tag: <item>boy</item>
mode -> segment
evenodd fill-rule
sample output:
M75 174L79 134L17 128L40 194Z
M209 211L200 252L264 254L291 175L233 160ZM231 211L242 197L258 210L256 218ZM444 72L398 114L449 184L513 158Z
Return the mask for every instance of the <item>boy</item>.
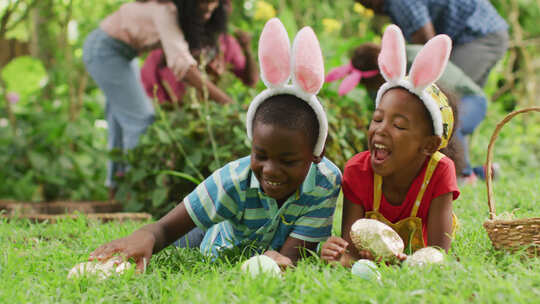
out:
M152 255L187 233L196 226L206 231L200 247L202 252L218 255L221 248L235 246L245 241L254 241L281 266L290 266L299 259L302 248L315 249L317 242L324 241L330 234L333 213L341 182L341 173L333 163L322 157L328 128L325 113L315 95L323 84L324 72L319 44L311 28L305 28L298 33L293 50L294 61L290 60L288 37L282 24L275 18L268 22L261 35L259 57L263 79L269 88L260 93L249 106L246 123L248 135L252 140L252 151L250 156L232 162L215 172L201 184L176 207L156 223L146 225L127 237L115 240L98 248L91 254L90 259L105 260L117 252L136 261L138 269L143 270L146 263ZM291 70L290 63L294 62L293 85L287 85ZM307 57L310 64L304 64Z

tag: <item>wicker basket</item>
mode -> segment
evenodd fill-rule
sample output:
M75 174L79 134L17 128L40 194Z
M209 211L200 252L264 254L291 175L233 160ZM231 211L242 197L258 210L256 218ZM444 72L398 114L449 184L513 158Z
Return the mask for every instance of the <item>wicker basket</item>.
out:
M530 256L536 256L540 255L540 218L533 218L506 220L496 219L495 204L493 197L492 178L492 161L493 147L499 133L503 126L515 116L522 113L534 111L540 112L540 107L531 107L515 111L508 114L502 121L498 123L490 140L487 153L486 170L486 177L489 212L490 210L489 219L484 222L484 226L492 242L495 249L502 250L516 251L525 248L527 252Z

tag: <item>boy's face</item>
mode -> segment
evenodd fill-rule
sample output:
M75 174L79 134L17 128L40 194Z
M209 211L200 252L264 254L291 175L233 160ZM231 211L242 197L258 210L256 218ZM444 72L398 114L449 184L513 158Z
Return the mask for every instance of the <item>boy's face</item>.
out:
M313 145L305 134L300 130L292 130L270 124L255 122L253 128L252 138L251 167L261 186L263 191L269 196L279 201L284 201L300 187L304 180L309 170L311 163L321 161L313 156Z
M371 164L374 172L382 176L389 176L397 172L416 174L418 164L422 164L426 156L426 147L431 137L431 120L426 114L423 103L415 96L404 89L397 88L388 90L381 99L378 107L373 114L368 133L368 143L371 154Z

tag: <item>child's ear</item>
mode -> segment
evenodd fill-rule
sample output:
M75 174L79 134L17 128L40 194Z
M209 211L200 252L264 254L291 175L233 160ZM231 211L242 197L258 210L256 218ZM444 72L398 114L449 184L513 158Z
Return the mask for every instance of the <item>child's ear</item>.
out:
M435 153L438 149L442 141L442 140L439 136L435 135L430 135L432 136L427 137L423 147L422 151L425 155L429 156Z

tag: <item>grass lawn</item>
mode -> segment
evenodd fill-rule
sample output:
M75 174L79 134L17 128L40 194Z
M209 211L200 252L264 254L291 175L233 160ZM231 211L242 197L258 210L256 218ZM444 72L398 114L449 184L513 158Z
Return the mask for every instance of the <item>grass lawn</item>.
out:
M238 263L225 260L210 263L196 251L167 249L154 257L147 272L143 274L128 273L103 280L92 277L68 280L67 273L75 264L86 260L90 251L105 242L129 234L142 223L100 224L83 219L62 221L56 224L32 224L21 221L0 221L0 303L115 303L119 302L140 303L238 303L359 303L453 303L457 302L500 303L538 303L540 298L540 258L530 259L519 253L511 254L494 251L482 224L487 219L488 213L485 184L479 183L473 186L464 186L460 197L453 207L460 220L460 227L445 265L428 268L380 267L382 278L381 283L368 281L351 275L349 269L331 267L314 258L301 262L296 269L286 272L281 279L266 277L252 278L241 274ZM495 160L501 164L503 175L495 182L495 196L497 200L497 213L510 212L517 218L540 216L537 207L540 200L539 145L540 124L533 122L534 116L530 116L526 125L520 117L504 129L496 146ZM501 115L492 109L473 140L473 161L483 162L489 137Z

